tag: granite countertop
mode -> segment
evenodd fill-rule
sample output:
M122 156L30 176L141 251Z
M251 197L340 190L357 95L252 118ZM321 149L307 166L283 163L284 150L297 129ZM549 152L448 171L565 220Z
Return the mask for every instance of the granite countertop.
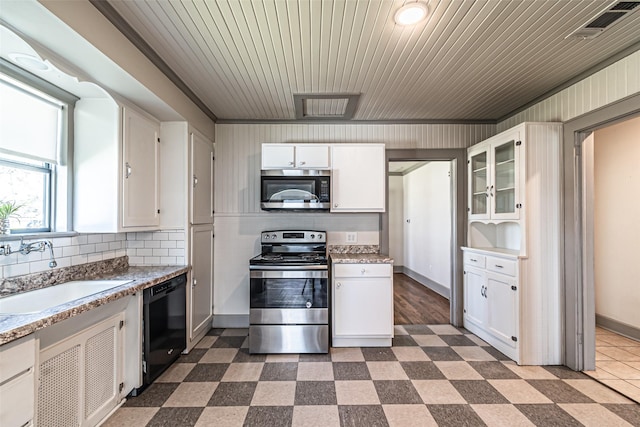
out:
M14 340L46 327L100 306L132 294L187 272L190 268L187 266L142 266L127 268L104 273L97 276L93 275L90 280L106 279L111 280L132 280L134 281L68 303L49 308L41 312L25 314L0 315L0 345Z
M331 253L330 256L331 262L335 264L379 264L393 264L394 260L387 255L376 253Z

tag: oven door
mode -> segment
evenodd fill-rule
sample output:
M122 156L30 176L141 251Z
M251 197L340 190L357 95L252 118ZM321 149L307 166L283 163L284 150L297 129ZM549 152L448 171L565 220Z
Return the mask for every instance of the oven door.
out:
M273 270L250 270L250 324L320 324L328 322L328 270L324 270L289 270L285 271Z

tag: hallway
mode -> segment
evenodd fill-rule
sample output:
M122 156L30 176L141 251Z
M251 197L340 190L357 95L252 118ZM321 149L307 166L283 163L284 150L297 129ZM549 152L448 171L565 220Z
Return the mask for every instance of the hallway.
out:
M394 280L394 323L403 325L418 324L449 324L450 316L450 308L449 301L445 298L404 274L400 273L395 273L393 278Z

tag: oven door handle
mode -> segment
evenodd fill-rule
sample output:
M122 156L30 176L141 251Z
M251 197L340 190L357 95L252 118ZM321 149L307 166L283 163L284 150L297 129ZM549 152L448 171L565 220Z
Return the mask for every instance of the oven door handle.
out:
M275 270L276 269L261 270L250 270L250 278L255 278L259 279L264 278L266 279L271 278L275 279L284 278L328 278L328 271L326 268L322 270L318 269L308 270L285 270L281 269Z

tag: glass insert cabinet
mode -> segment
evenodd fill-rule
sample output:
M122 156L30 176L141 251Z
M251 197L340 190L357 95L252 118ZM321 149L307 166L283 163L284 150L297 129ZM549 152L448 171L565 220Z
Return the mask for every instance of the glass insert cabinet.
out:
M469 149L468 161L469 173L469 219L486 220L519 220L519 198L520 152L522 144L518 131L496 137Z

